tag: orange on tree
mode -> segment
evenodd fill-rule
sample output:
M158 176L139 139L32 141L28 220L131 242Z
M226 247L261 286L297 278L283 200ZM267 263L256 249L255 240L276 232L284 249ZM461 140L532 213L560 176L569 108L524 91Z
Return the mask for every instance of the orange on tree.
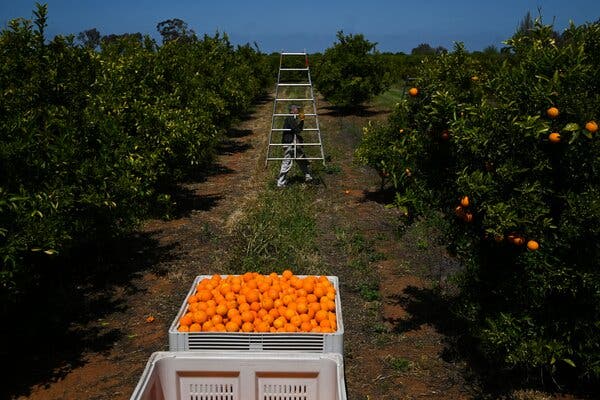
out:
M410 96L414 97L418 95L419 92L417 88L415 87L411 87L413 88L410 88L408 92Z
M558 109L559 108L553 107L549 107L546 112L548 116L549 117L553 119L557 117L560 113Z
M549 136L549 141L553 143L559 143L561 140L561 135L557 132L552 132Z
M533 240L529 240L527 243L527 247L529 251L534 251L538 249L539 247L539 243Z
M463 207L468 207L470 203L469 197L467 196L463 196L460 202Z
M588 121L585 126L585 129L591 133L594 133L598 131L598 125L595 121L591 120L593 121Z

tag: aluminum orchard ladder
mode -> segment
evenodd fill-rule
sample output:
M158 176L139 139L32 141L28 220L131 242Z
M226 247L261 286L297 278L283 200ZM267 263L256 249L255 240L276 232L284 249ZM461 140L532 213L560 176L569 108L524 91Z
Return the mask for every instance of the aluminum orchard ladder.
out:
M316 105L308 60L308 53L304 52L281 52L277 83L275 89L271 129L269 135L267 155L265 165L270 161L283 160L284 146L293 146L293 155L292 160L300 159L297 155L297 147L302 147L306 160L321 160L325 166L325 160ZM291 130L283 128L285 118L293 115L288 108L292 105L297 105L304 114L304 128L300 134L304 140L302 143L282 143L283 132Z

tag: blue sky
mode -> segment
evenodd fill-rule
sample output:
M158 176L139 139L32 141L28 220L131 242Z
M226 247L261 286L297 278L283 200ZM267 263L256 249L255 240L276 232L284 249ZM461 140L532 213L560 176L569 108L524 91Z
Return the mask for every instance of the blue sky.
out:
M463 41L469 51L480 50L490 45L502 46L501 42L511 36L527 11L536 17L540 8L545 23L554 22L555 30L562 31L572 20L577 25L598 20L600 16L600 0L537 0L469 1L461 0L379 1L375 0L317 1L310 0L292 1L263 1L141 0L46 0L49 10L48 35L78 33L87 29L96 28L104 35L113 33L138 32L160 39L155 27L158 22L172 18L179 18L187 22L188 26L199 34L219 32L226 32L234 44L257 42L262 51L267 52L306 50L310 52L322 51L336 43L336 32L342 30L346 33L363 33L368 40L376 43L379 51L409 52L420 43L427 43L434 47L443 46L450 49L455 41ZM0 27L5 28L9 20L18 17L32 18L35 1L23 0L1 0L0 5Z

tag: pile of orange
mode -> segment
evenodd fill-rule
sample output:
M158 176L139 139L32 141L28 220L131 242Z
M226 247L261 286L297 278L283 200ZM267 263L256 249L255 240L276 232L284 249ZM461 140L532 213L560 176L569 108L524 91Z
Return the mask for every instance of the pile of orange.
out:
M201 280L197 285L195 293L188 298L187 313L180 318L178 330L182 332L308 332L331 333L337 330L335 295L336 291L333 285L326 276L318 276L298 277L289 270L285 270L280 276L276 273L265 275L254 272L248 272L242 275L231 275L224 277L217 275Z

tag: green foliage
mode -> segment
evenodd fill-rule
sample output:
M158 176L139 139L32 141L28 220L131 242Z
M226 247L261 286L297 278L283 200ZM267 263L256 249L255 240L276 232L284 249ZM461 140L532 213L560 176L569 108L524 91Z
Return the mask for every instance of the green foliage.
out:
M450 249L465 263L466 271L460 278L461 294L457 315L467 321L483 355L495 366L526 371L537 370L558 380L577 375L581 382L598 382L600 377L600 245L600 144L598 136L582 129L588 120L598 120L600 75L598 71L600 23L571 27L558 40L552 28L536 21L534 28L517 34L507 41L508 52L491 55L502 63L486 62L484 55L470 56L459 43L453 52L426 59L416 85L420 95L400 101L387 124L375 127L368 126L356 156L364 163L391 172L393 184L397 191L397 204L419 214L440 210L446 214ZM514 236L539 242L540 250L532 251L510 239ZM560 109L560 115L553 120L545 112L551 105ZM561 143L551 143L548 139L549 132L561 132ZM463 196L468 196L470 205L457 209ZM411 171L411 177L401 176L406 167Z
M352 35L345 35L341 30L337 34L338 42L326 50L322 57L318 57L318 67L315 74L315 83L316 87L328 101L337 106L344 107L354 107L358 106L384 91L386 85L384 64L379 52L375 50L376 44L366 40L362 34Z
M12 20L0 34L0 168L0 283L2 299L18 300L15 296L26 276L33 279L55 254L67 255L71 248L85 242L101 241L128 231L151 210L170 200L166 189L173 182L210 164L222 133L249 108L253 99L262 94L268 70L261 54L248 46L233 48L226 37L218 35L185 41L172 40L160 48L151 38L138 35L124 35L103 41L98 53L90 46L76 46L73 37L56 37L48 43L44 38L47 8L38 5L33 22L25 19Z

